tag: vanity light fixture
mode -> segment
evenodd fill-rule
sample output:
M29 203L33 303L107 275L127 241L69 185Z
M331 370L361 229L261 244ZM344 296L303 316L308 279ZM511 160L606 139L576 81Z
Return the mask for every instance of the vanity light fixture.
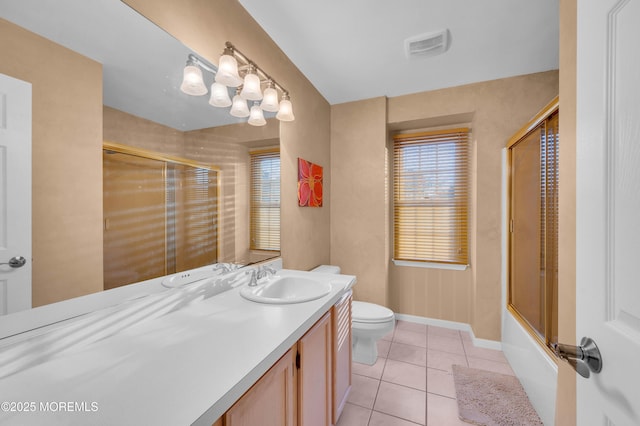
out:
M281 121L291 121L296 120L293 113L292 104L289 97L288 92L284 92L281 101L280 101L278 113L276 114L276 118Z
M267 83L267 88L264 90L262 102L260 104L260 108L265 111L273 112L277 112L279 109L278 95L277 91L273 86L273 81L269 80Z
M261 126L267 124L263 114L263 110L260 107L256 101L250 111L250 115L248 120L248 124L256 126Z
M249 117L248 123L257 126L261 126L266 124L263 111L276 112L276 118L281 121L294 121L294 116L288 91L280 85L253 62L235 48L231 43L227 42L220 58L218 68L210 66L191 53L188 57L187 64L184 70L183 82L180 88L184 93L194 96L204 96L208 91L203 79L202 69L206 70L215 75L214 82L211 86L211 96L209 102L212 106L221 107L231 107L230 112L231 116L243 118ZM229 95L229 88L237 88L232 101ZM249 112L247 101L255 101ZM263 94L262 87L263 82L266 86ZM281 99L278 103L278 93L281 93Z
M228 90L226 86L218 82L214 82L211 87L211 96L209 102L210 105L218 107L227 107L232 105L232 102L229 96Z
M256 101L262 99L263 95L261 89L260 79L255 72L255 67L250 63L246 74L244 80L243 88L240 94L244 99Z
M246 100L240 96L240 88L238 88L232 102L232 106L230 112L232 116L240 118L244 118L249 117L250 113Z
M218 71L215 76L215 81L229 87L239 87L242 83L242 79L239 74L237 59L234 56L233 48L230 46L226 46L220 58Z
M181 88L183 92L193 96L200 96L207 93L207 89L204 83L201 69L198 66L198 62L196 57L192 55L189 55L183 74L183 80Z

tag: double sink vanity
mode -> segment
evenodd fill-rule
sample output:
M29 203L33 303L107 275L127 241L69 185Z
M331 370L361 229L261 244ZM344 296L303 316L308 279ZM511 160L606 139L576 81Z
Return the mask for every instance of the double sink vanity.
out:
M351 287L355 282L355 276L267 268L218 268L209 269L203 268L138 284L150 290L148 294L60 322L0 340L0 393L3 402L0 423L22 425L34 424L175 425L330 425L336 422L350 388L351 340Z

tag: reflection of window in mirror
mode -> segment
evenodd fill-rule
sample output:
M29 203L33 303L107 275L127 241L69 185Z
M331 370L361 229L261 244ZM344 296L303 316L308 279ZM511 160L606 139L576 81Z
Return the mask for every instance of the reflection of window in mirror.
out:
M278 148L250 151L250 249L264 251L280 251L280 153Z

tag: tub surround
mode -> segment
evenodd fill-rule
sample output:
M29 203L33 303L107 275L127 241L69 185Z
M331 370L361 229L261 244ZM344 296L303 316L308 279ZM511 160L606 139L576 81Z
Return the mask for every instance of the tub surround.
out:
M240 297L238 286L209 298L198 300L168 314L137 324L89 345L81 345L2 379L0 385L3 401L34 402L36 409L31 412L0 412L0 423L22 425L51 423L80 424L212 424L237 400L332 307L355 281L353 276L294 271L286 271L292 275L316 278L331 283L331 292L322 298L304 303L284 305L269 305L252 302ZM41 402L57 409L42 410ZM71 403L71 409L60 409L61 404Z

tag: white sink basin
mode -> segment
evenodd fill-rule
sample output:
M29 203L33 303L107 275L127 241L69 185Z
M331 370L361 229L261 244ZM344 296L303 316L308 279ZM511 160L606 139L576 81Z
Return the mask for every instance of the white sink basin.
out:
M330 284L312 279L302 277L288 276L277 276L263 284L256 286L245 286L240 291L241 296L247 299L255 302L271 304L286 304L299 303L314 300L322 297L330 293L331 289Z

